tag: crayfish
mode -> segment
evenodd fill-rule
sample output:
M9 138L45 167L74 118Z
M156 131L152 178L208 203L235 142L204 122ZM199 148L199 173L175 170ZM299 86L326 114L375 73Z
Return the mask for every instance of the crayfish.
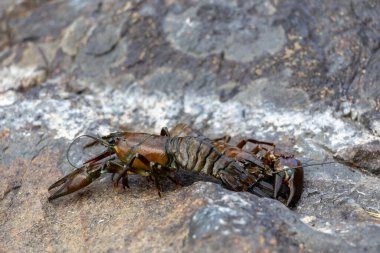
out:
M128 187L128 175L137 174L148 177L152 177L160 195L160 185L159 176L165 176L175 182L171 174L179 169L183 169L209 175L221 180L224 186L235 191L247 191L263 197L279 198L284 199L287 206L294 206L302 195L303 181L303 169L300 161L289 155L277 151L273 143L259 141L252 139L243 140L235 146L229 143L229 136L213 140L208 138L184 124L179 124L170 131L166 128L161 129L161 135L127 132L117 132L101 137L89 135L81 135L95 140L84 147L99 144L106 148L102 153L84 162L82 166L50 186L48 190L62 186L48 198L52 200L74 192L88 185L105 173L117 174L115 186L121 181L123 188ZM243 147L248 143L252 143L257 145L254 149L247 151Z

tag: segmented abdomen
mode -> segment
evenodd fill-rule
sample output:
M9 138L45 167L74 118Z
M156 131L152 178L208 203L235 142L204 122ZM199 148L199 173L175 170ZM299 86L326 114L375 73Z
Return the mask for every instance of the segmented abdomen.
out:
M218 171L226 168L230 165L235 162L221 153L208 141L200 138L194 137L174 137L169 140L167 147L167 153L173 158L171 162L175 163L176 167L180 167L187 170L194 171L214 176L219 177ZM170 167L174 167L174 163L173 165Z

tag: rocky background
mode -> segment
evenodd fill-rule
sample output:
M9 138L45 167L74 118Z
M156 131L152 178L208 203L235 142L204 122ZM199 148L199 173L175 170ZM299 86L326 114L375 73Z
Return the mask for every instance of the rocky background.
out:
M109 0L0 0L0 252L326 252L380 252L380 219L372 215L380 212L380 2L376 0L340 0L336 1L288 0L202 0L137 0L131 1ZM52 202L47 201L49 185L72 170L64 156L70 140L82 133L104 134L116 130L143 131L157 134L163 126L171 127L183 121L214 138L228 133L236 139L250 137L274 142L307 164L335 160L336 164L306 167L304 192L298 206L291 211L276 200L259 198L249 193L229 192L211 178L184 172L178 173L183 188L164 181L163 197L159 198L153 184L138 176L131 177L131 190L115 189L109 177L105 177L79 192Z

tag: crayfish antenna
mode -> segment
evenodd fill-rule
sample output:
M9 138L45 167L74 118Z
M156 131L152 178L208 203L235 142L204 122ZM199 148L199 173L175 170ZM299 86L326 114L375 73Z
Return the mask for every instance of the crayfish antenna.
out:
M94 136L86 134L76 137L72 142L71 142L66 152L66 158L69 164L73 167L77 169L81 168L76 166L70 161L69 157L69 153L73 145L76 141L82 137L87 137L93 139L94 141L84 146L84 148L87 148L92 146L96 144L97 143L99 143L106 147L109 147L109 143L105 140L99 137ZM100 158L99 160L101 160Z
M83 166L57 181L48 188L49 191L53 189L62 185L62 187L52 194L48 199L50 201L57 198L64 196L79 190L83 188L91 183L96 179L100 177L101 171L100 167L88 173L88 167Z

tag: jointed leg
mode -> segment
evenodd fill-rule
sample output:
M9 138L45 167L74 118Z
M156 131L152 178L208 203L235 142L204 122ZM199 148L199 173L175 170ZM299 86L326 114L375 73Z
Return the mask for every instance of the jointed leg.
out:
M174 184L178 186L178 185L181 186L183 185L178 181L178 180L173 177L169 175L166 175L166 177L170 179Z
M122 177L123 179L128 176L127 175L128 169L129 171L132 167L134 160L137 159L142 162L145 166L151 169L151 176L152 176L158 191L158 194L161 198L159 179L160 169L161 165L159 164L154 163L150 162L147 158L140 154L135 154L130 161L125 167L121 174L118 177L116 182L118 182Z
M213 139L214 142L222 141L226 143L229 143L230 139L231 141L231 136L229 135L225 135L225 136Z
M152 164L151 166L152 170L152 174L154 181L156 187L158 192L159 197L163 197L161 195L161 188L160 184L159 179L158 167L157 164Z
M242 149L247 143L260 144L268 145L269 146L273 146L274 148L276 147L274 143L269 142L261 141L254 139L244 139L236 145L237 147Z
M111 176L112 182L115 174L116 173L120 174L119 175L114 184L115 187L118 187L118 182L119 184L120 179L122 179L122 185L125 190L125 187L130 188L128 182L128 170L131 168L126 165L120 164L122 163L111 162L107 162L105 165L106 169L107 167L108 172L112 172L112 178Z
M146 158L139 154L135 154L126 165L122 165L123 168L121 172L118 176L115 182L115 183L116 188L118 186L118 182L123 178L127 178L128 177L127 174L129 170L131 170L133 162L136 160L134 159L140 159L138 160L143 161L143 159L147 159ZM125 179L123 179L123 180L125 184Z
M162 136L166 136L170 137L170 133L167 127L163 127L161 130L160 136L161 135Z

